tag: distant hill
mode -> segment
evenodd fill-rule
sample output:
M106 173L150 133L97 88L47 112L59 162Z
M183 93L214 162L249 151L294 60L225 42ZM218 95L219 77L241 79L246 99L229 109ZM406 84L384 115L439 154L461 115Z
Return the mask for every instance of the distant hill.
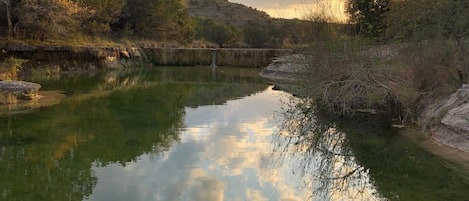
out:
M227 0L186 0L187 2L189 12L191 16L197 17L214 19L219 23L233 26L237 27L241 27L250 22L260 24L265 24L269 23L272 19L268 14L262 11L241 4L228 2Z
M194 17L211 19L222 25L229 25L235 27L240 31L242 35L237 42L245 43L252 47L289 47L293 45L304 44L333 37L339 32L345 31L345 26L340 24L306 21L308 20L273 18L263 11L237 3L233 3L226 0L186 0L188 8L189 14ZM221 41L216 43L226 43L231 35L224 30L217 32L217 27L209 27L207 33L211 33L200 37L212 42Z

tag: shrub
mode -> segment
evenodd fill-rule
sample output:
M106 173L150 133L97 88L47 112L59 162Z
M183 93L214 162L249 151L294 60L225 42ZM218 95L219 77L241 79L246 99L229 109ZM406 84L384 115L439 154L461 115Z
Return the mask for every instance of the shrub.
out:
M13 80L17 79L18 72L21 70L21 67L25 60L18 59L12 58L8 58L0 64L0 80Z
M309 88L305 88L305 93L314 98L320 108L330 113L347 117L353 117L357 112L378 113L391 116L401 121L414 121L425 104L432 98L452 93L459 86L457 72L451 67L453 63L452 56L454 51L451 44L437 42L417 45L413 44L387 45L370 45L365 41L357 41L349 40L331 42L323 44L317 44L305 52L311 54L308 67L313 81ZM340 43L348 45L340 49Z

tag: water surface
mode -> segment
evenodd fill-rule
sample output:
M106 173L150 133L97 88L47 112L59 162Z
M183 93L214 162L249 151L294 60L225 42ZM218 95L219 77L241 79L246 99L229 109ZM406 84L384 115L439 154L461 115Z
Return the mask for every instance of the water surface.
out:
M282 91L275 90L257 75L257 70L236 68L177 67L161 67L54 77L32 78L35 82L41 83L44 90L60 90L67 96L57 105L35 108L23 113L0 113L0 200L87 200L91 201L110 200L286 200L465 200L469 189L467 169L429 153L401 134L399 130L339 121L308 111L310 107L301 107L302 100Z

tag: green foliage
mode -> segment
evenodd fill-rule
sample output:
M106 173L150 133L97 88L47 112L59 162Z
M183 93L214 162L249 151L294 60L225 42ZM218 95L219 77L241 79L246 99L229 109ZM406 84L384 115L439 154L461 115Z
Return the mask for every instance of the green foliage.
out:
M247 43L252 47L254 48L267 47L271 46L271 36L270 34L271 32L268 27L260 25L261 24L251 23L253 22L246 24L243 30L244 40Z
M109 34L111 31L111 25L118 21L123 8L126 4L126 0L74 0L74 1L90 8L95 11L94 15L90 18L84 21L82 25L83 30L86 34L93 35L98 35Z
M187 12L187 10L182 0L167 1L163 0L156 1L144 0L129 0L123 12L121 23L122 28L126 27L127 31L132 33L132 35L140 38L151 39L162 41L174 40L184 44L192 41L194 37L194 24Z
M421 0L415 0L413 1L395 1L390 4L390 11L386 15L386 21L389 25L387 37L399 40L416 40L440 38L442 37L442 28L439 24L435 14L438 13L442 5L445 0L439 0L433 1L431 5L427 1Z
M356 25L356 31L360 34L372 38L377 38L383 35L386 27L387 27L384 20L384 15L389 9L389 4L390 0L348 0L347 5L346 11L350 18L350 22Z
M27 40L40 40L47 43L62 40L72 44L79 39L91 40L96 38L115 39L149 40L170 42L189 43L195 38L216 43L222 46L248 45L252 47L291 47L299 44L310 43L315 40L334 37L338 34L333 29L337 26L326 21L311 23L307 20L272 19L266 14L244 6L223 1L210 2L206 1L189 1L189 9L184 0L59 0L9 0L9 10L4 6L0 6L0 12L4 14L6 10L11 11L12 28L16 39ZM0 15L0 28L7 30L8 26L6 15ZM198 10L212 4L220 8L213 10L208 9L205 15ZM189 10L197 16L204 16L205 21L200 19L192 19L189 15Z
M230 26L219 24L215 20L211 19L202 19L198 18L197 21L197 26L196 39L203 39L209 41L214 42L220 45L220 46L234 44L240 40L240 32L237 28Z
M101 37L116 36L134 37L140 39L148 39L160 41L176 41L183 44L191 42L194 38L195 34L195 25L192 19L189 15L184 0L178 0L171 1L163 0L47 0L8 0L9 4L2 4L0 11L7 14L0 18L0 26L8 30L12 30L14 36L21 39L46 40L53 40L80 37L80 35L95 36Z
M19 3L17 10L18 20L17 25L19 28L17 35L28 38L43 40L67 37L79 31L82 20L87 18L91 12L88 9L70 1L52 0L24 0Z
M412 1L401 1L393 3L390 11L387 16L387 20L390 24L388 37L396 40L409 41L414 41L418 42L431 40L436 41L446 41L451 38L454 51L450 60L455 61L451 65L459 74L460 83L468 83L469 73L469 59L467 58L468 50L467 38L469 35L469 5L466 0L436 0L429 4L423 0L416 0Z
M442 26L445 34L450 36L456 39L460 39L463 37L469 36L469 2L466 0L453 0L447 1L442 5L441 11L441 15L439 15L438 19Z
M469 4L464 0L436 0L429 4L424 0L416 0L412 1L399 1L393 2L390 6L390 10L386 15L386 20L389 25L389 37L401 40L420 40L435 39L458 38L467 37L469 33Z

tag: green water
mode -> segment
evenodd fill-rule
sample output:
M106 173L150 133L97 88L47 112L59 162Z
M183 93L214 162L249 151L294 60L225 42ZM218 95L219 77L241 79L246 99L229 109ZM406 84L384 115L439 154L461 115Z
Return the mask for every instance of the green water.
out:
M313 124L321 125L322 130L309 129L316 132L323 132L327 129L346 133L345 138L334 138L346 157L330 157L307 147L314 147L304 137L291 138L278 132L282 124L296 119L286 119L280 114L288 110L299 110L286 103L294 98L290 94L275 90L257 75L257 70L236 68L178 67L146 68L134 70L101 72L89 74L73 74L56 77L30 78L35 82L40 83L44 90L60 90L67 96L56 105L32 109L23 113L0 113L0 200L32 201L37 200L60 201L143 200L309 200L467 200L469 192L469 181L465 170L460 170L445 160L432 155L400 135L398 130L325 120L309 122L305 121L294 126L305 128ZM354 168L360 170L348 177L343 185L323 175L336 175Z

